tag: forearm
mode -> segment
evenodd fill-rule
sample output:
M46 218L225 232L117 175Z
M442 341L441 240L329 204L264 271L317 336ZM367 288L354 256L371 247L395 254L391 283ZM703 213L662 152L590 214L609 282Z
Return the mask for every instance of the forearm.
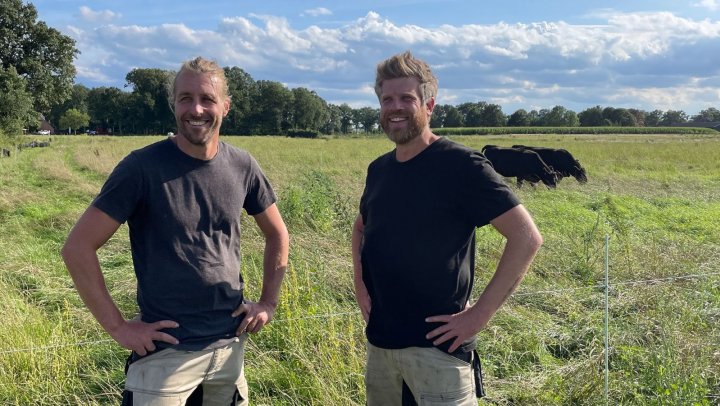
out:
M262 291L259 301L277 307L282 281L287 268L289 247L289 238L286 232L272 236L266 239L264 255L264 267Z
M82 249L66 244L62 252L63 259L80 297L98 322L108 333L112 333L126 321L110 295L100 268L99 260L95 251Z
M479 324L478 331L484 328L497 311L517 288L527 272L537 252L542 244L542 237L532 223L528 223L526 228L517 236L508 240L495 272L493 276L479 298L471 308Z
M359 215L353 226L351 240L351 249L353 265L354 279L355 283L362 281L361 249L364 229L362 219Z

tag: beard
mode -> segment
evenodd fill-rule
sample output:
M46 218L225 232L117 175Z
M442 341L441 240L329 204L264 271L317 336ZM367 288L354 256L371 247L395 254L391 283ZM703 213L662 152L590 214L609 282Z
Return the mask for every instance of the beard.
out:
M190 143L197 146L203 146L209 143L213 138L216 133L218 133L220 122L216 121L211 118L209 127L204 126L198 127L190 125L187 121L188 119L192 120L194 118L188 116L176 119L176 124L178 129L179 135L183 136Z
M389 139L393 142L399 145L404 145L421 135L428 123L428 118L419 110L416 114L408 118L407 126L404 128L392 128L390 125L390 116L397 112L387 112L380 118L381 126Z

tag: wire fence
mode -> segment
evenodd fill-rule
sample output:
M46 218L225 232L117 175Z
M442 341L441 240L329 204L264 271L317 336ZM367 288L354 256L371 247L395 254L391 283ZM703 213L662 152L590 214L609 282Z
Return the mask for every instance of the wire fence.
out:
M596 283L591 285L569 288L552 289L529 291L519 291L512 294L511 299L519 299L524 297L552 295L571 292L594 290L604 295L604 335L603 339L604 377L604 404L609 404L609 394L610 390L609 377L609 354L612 347L609 337L610 311L610 292L612 287L623 287L643 285L655 285L665 283L670 283L683 280L696 280L720 276L720 272L709 272L679 275L657 278L617 281L610 282L609 273L609 237L605 238L604 283ZM88 340L76 342L8 349L0 350L0 356L41 351L45 352L68 347L90 346L103 344L114 343L113 339L101 339L99 340ZM299 317L283 318L275 318L272 323L282 323L314 319L322 319L360 315L359 309L354 311L334 312ZM708 399L720 402L720 394L709 394Z

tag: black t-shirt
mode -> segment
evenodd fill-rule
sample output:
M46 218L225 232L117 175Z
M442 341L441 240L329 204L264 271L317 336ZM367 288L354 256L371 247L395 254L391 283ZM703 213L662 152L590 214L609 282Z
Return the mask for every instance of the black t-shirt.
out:
M181 341L175 348L193 350L219 345L233 338L243 316L234 318L230 315L243 301L243 282L240 273L240 222L242 209L251 215L259 214L276 201L274 192L256 162L247 152L221 142L216 156L208 161L196 159L184 153L170 140L163 140L131 153L120 162L110 175L93 205L120 223L128 222L133 263L138 282L137 298L143 321L175 320L181 327L164 330ZM160 348L168 345L157 341Z
M488 224L491 220L519 204L518 200L481 153L441 137L408 162L397 162L394 150L382 156L369 165L364 192L361 199L360 210L365 225L361 256L363 279L371 297L372 307L366 333L371 344L382 348L433 347L432 341L426 339L425 335L440 324L424 322L428 316L459 313L470 298L474 275L475 228ZM475 339L463 345L463 350L472 350ZM439 347L446 350L453 341L448 341Z

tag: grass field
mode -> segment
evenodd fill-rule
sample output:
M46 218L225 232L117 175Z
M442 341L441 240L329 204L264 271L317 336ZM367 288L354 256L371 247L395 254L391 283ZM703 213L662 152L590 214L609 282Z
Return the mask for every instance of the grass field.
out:
M589 174L587 185L565 178L555 190L512 186L533 215L546 241L522 286L478 337L488 396L478 404L521 405L602 405L607 395L610 404L701 405L720 404L720 200L720 135L526 135L450 137L469 146L526 144L567 148L579 159ZM158 137L71 137L53 137L50 147L12 151L12 157L0 159L0 310L0 405L118 404L123 382L122 366L127 353L103 332L80 301L58 253L70 228L97 192L111 169L128 152L162 138ZM350 232L369 161L393 146L383 138L319 139L315 140L274 137L224 137L225 141L252 152L278 191L279 206L291 233L290 263L275 321L250 340L245 366L253 405L364 405L364 326L353 299ZM125 225L99 253L109 289L128 318L135 314L134 293L135 285ZM263 242L251 219L244 217L243 270L250 299L259 297ZM477 230L477 290L490 278L504 242L492 228ZM609 377L607 394L605 389L605 237L609 237Z

